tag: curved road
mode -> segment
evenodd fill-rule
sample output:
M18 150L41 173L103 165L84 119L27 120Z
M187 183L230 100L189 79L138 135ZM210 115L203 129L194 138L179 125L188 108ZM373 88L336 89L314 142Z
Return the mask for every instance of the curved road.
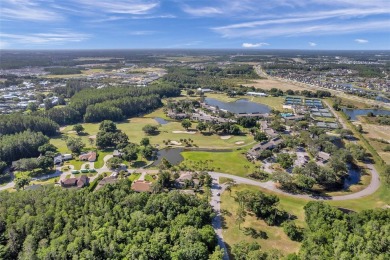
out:
M335 196L316 196L301 194L292 194L281 190L275 187L275 183L271 181L265 182L261 182L246 178L224 173L214 172L208 172L213 178L217 179L221 177L229 178L233 180L238 184L247 184L264 188L273 192L293 197L299 198L319 200L333 200L337 201L344 200L358 199L372 194L380 187L380 179L378 173L372 164L366 164L367 168L371 171L372 178L370 183L367 187L362 190L358 192L345 195Z

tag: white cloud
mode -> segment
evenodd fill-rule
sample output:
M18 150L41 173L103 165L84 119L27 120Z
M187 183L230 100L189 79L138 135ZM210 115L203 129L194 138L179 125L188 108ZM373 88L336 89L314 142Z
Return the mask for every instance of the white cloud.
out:
M37 45L56 44L61 45L70 42L79 42L89 39L90 35L59 30L55 33L38 33L22 34L18 34L0 33L0 37L6 39L10 43L14 42L16 43L28 45Z
M309 46L313 47L317 46L317 44L313 42L309 42Z
M146 30L142 31L132 31L127 34L138 36L147 35L151 35L156 33L156 31L151 31Z
M184 6L183 9L183 11L194 16L210 16L218 14L223 14L223 10L219 8L213 7L201 7L195 8L197 7Z
M365 21L361 22L349 21L345 21L342 23L313 23L307 24L301 23L293 24L295 23L262 27L238 29L228 29L214 28L213 30L227 38L238 38L242 37L261 38L265 38L279 36L287 36L287 37L303 35L335 35L366 31L381 31L388 30L388 21Z
M355 39L355 42L362 44L370 42L368 40L364 39Z
M1 19L16 20L39 21L50 21L61 20L63 17L56 12L47 8L41 6L37 3L32 2L34 1L24 0L20 1L16 0L2 0L0 11Z
M79 0L74 3L84 5L90 9L98 9L103 12L107 13L126 14L131 14L136 15L147 14L154 9L159 6L159 2L154 0L149 1L131 0L108 1L104 0L100 1L92 0Z
M242 47L247 48L254 48L266 46L270 46L269 45L268 43L261 42L263 43L244 43L243 42Z

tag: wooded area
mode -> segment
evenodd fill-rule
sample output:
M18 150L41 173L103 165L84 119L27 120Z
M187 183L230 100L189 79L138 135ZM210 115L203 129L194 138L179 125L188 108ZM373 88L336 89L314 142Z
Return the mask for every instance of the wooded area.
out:
M148 259L222 259L211 256L215 250L215 255L221 255L216 246L216 237L210 222L214 214L207 201L198 199L194 196L186 195L175 192L157 194L135 193L131 191L129 181L125 180L113 186L109 185L98 191L91 193L88 189L78 190L69 190L47 187L33 191L22 191L15 193L0 193L0 259Z

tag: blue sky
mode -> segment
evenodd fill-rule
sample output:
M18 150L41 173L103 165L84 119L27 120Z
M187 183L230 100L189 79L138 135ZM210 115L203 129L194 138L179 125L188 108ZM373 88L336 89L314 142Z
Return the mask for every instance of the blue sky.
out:
M0 49L63 49L164 48L223 48L246 49L351 49L360 50L390 49L390 0L205 0L111 0L0 0Z

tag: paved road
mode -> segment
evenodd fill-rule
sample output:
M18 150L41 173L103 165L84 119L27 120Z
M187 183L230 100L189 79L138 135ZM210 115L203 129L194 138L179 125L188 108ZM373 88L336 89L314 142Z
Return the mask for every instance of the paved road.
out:
M217 235L218 243L219 246L223 249L224 249L224 260L228 260L229 258L226 245L224 242L223 238L222 219L220 209L220 205L221 201L219 193L220 194L225 190L226 186L224 185L219 186L218 181L213 181L211 188L212 195L211 197L210 204L213 208L216 214L212 221L212 225Z
M288 193L279 189L275 186L274 182L270 181L266 182L260 182L250 179L229 174L216 172L208 172L212 177L217 179L221 177L224 177L232 179L238 184L247 184L260 187L267 189L276 193L282 194L293 197L299 198L321 200L333 200L337 201L342 200L348 200L361 198L372 194L379 188L380 184L380 180L379 175L372 164L366 164L367 168L371 171L372 176L371 183L364 189L358 192L346 195L334 196L316 196L301 194L294 194Z

